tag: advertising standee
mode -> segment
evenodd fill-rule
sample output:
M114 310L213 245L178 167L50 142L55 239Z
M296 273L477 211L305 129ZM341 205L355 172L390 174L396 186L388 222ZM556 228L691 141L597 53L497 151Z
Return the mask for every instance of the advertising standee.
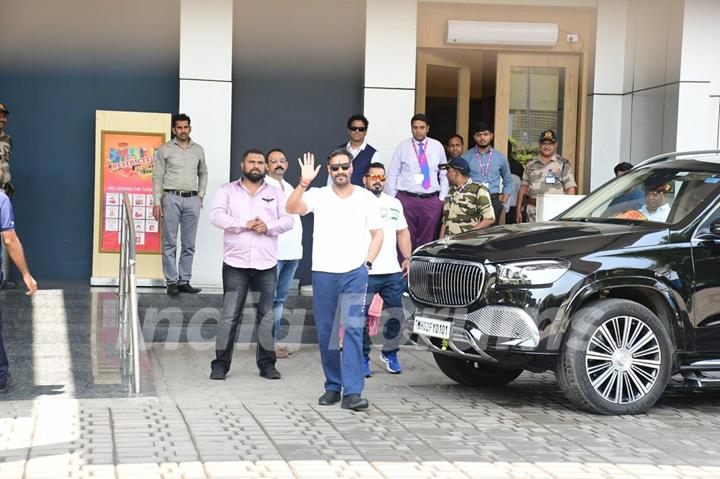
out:
M101 203L102 207L100 252L118 252L123 193L128 193L131 205L131 213L135 224L136 246L137 253L160 253L161 240L158 222L153 218L152 170L155 150L165 142L165 135L160 133L142 133L102 131L102 150L103 160L101 190Z

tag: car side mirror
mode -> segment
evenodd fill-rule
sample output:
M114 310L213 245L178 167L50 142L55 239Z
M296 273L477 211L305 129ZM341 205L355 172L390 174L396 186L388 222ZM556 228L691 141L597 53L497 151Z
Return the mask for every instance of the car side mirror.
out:
M719 218L715 220L710 224L710 233L716 236L720 237L720 218Z
M709 231L699 235L698 238L699 240L716 242L720 240L720 218L719 218L710 223L708 229Z

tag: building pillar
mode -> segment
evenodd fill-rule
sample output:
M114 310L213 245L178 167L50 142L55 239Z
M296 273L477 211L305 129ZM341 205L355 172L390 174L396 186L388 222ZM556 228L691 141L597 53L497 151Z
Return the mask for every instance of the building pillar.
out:
M720 35L717 30L720 25L720 4L715 0L685 0L684 7L677 109L676 150L690 150L718 148L718 123L720 112L720 71L716 57L720 44Z
M628 0L602 0L598 3L597 17L596 56L593 87L590 96L591 113L590 148L590 168L586 168L586 182L591 192L614 176L613 168L618 162L629 161L630 133L630 109L632 98L624 93L632 90L632 75L626 73L632 70L632 57L634 36L628 34L629 11Z
M207 191L198 227L194 260L192 284L203 286L221 286L221 270L223 255L222 231L212 226L209 221L208 212L212 198L222 184L229 181L230 162L232 90L233 0L181 0L180 77L179 111L191 116L192 139L204 147L209 174Z
M417 31L417 0L367 0L366 9L365 69L364 92L364 113L370 123L368 140L381 154L386 166L389 166L395 148L400 141L410 136L410 119L414 113Z

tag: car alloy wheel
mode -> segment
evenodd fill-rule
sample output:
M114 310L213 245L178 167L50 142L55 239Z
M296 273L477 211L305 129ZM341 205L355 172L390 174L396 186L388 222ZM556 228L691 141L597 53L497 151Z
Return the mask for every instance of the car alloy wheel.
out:
M638 414L646 411L656 403L663 393L671 373L674 346L670 338L668 325L662 321L651 310L636 302L615 297L590 301L572 315L571 322L556 364L556 377L560 388L567 397L582 409L595 413L606 414Z
M657 381L661 365L662 355L656 335L645 323L632 316L618 316L607 320L595 330L588 344L585 357L586 373L595 391L606 400L618 404L627 404L642 399L650 391Z

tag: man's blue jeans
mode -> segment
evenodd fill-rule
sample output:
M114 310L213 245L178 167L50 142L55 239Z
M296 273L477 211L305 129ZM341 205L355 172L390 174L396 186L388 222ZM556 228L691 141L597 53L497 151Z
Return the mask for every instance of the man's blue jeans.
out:
M326 378L325 391L341 392L345 396L352 394L361 394L364 387L362 344L363 329L365 324L365 301L368 277L368 271L364 265L346 273L312 272L313 298L313 306L323 370ZM339 324L343 325L344 333L342 352L339 348Z
M279 340L281 321L283 315L284 303L288 296L290 286L294 277L300 261L298 258L294 260L278 260L277 265L277 281L275 293L273 309L275 322L274 336L276 341Z
M370 275L368 279L366 316L370 304L375 294L379 294L383 300L383 319L387 318L385 322L384 340L382 349L383 353L397 352L402 338L400 331L405 319L402 304L402 296L405 284L402 272L388 274L376 275ZM366 324L363 334L363 356L369 355L372 343L368 333L368 329Z
M262 371L276 363L273 334L273 320L271 307L274 295L276 279L276 268L261 270L246 268L236 268L224 263L222 269L223 285L223 311L219 321L216 342L216 359L211 362L211 368L222 368L225 372L229 371L231 365L237 330L242 315L245 302L249 291L258 292L259 298L256 304L257 343L256 360L258 368Z

